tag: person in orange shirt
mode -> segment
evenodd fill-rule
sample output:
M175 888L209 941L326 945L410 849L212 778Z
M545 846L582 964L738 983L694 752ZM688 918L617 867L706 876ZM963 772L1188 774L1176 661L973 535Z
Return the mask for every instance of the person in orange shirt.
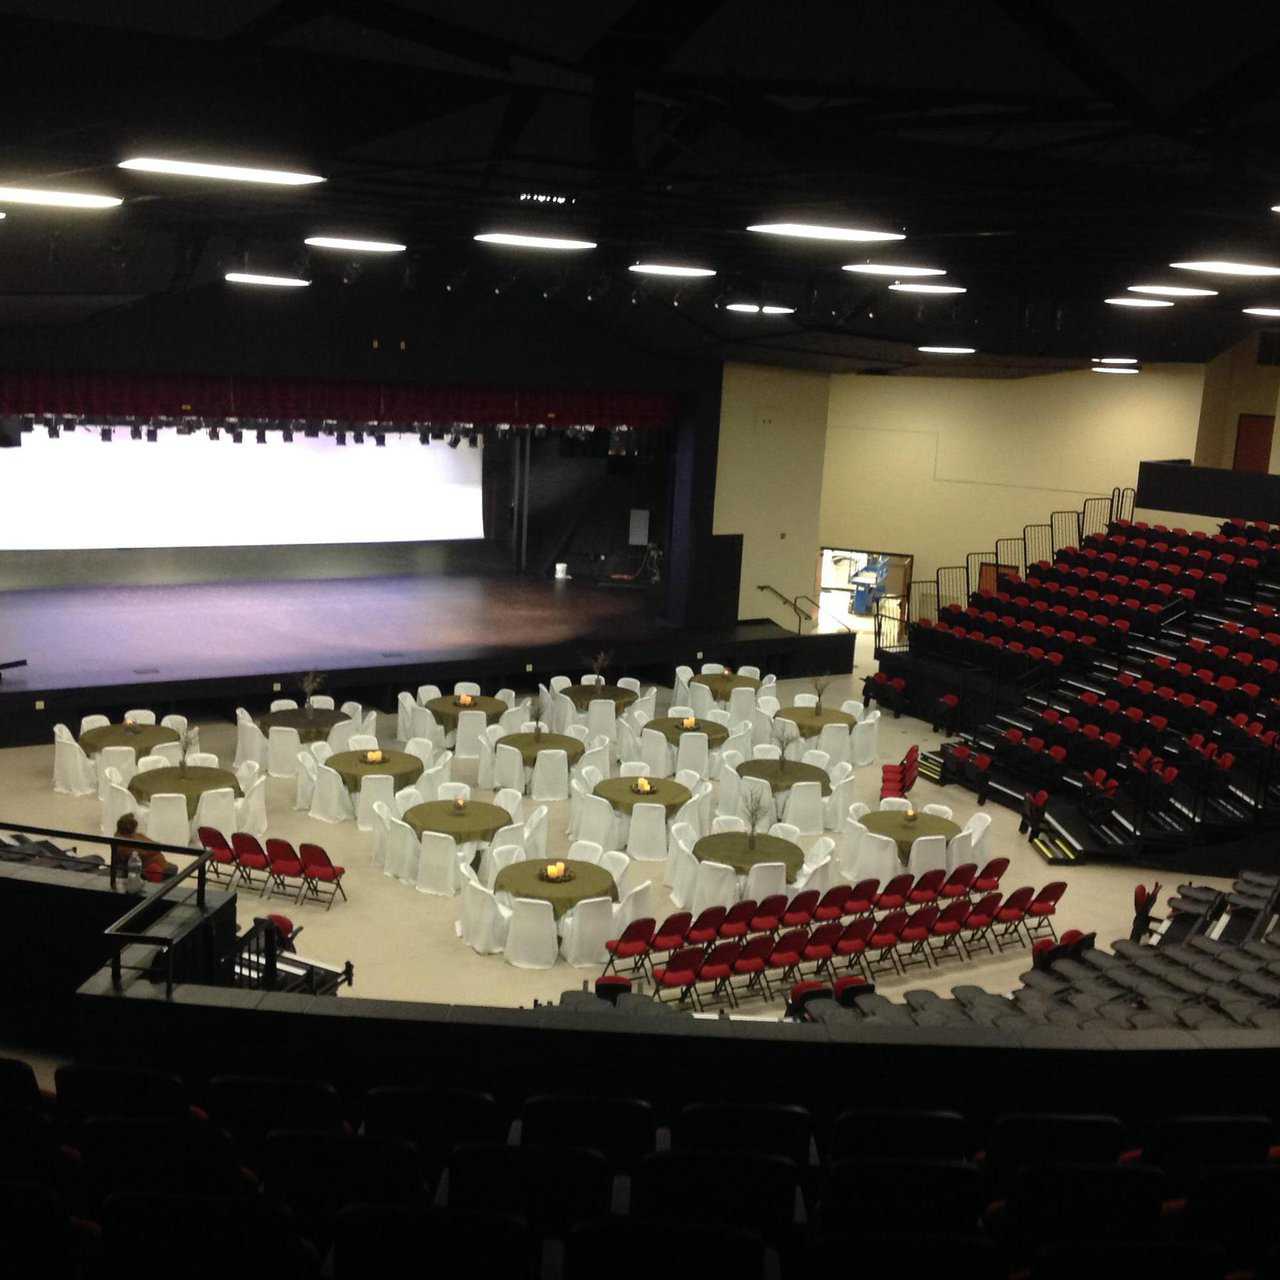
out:
M124 814L118 819L115 834L119 837L132 837L130 843L116 846L114 858L117 874L127 874L129 858L133 853L137 853L142 865L141 873L144 879L154 882L160 882L177 874L178 868L167 860L161 851L145 847L150 843L146 837L138 835L138 824L135 814Z

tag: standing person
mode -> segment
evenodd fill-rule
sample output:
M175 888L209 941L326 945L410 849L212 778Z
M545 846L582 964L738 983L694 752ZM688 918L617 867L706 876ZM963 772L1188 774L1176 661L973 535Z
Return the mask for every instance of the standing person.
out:
M130 843L116 846L113 860L118 874L127 873L129 858L136 852L142 865L141 873L144 879L154 882L160 882L177 874L178 868L167 860L161 851L145 847L151 843L145 836L138 835L138 824L135 814L127 813L118 818L115 835L119 837L130 838Z

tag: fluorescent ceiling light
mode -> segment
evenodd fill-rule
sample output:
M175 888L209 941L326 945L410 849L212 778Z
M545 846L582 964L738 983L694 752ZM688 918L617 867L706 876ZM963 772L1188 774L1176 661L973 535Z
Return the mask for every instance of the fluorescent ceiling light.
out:
M305 239L305 244L312 247L336 249L357 252L384 253L398 253L406 250L407 246L399 243L325 236L313 236Z
M288 186L308 185L326 181L322 176L304 173L230 165L205 163L152 157L136 157L120 162L117 167L128 170L229 181Z
M1255 264L1226 260L1194 260L1170 263L1170 267L1211 274L1252 277L1269 277L1280 276L1280 267L1262 264Z
M113 208L122 204L122 198L77 192L20 187L0 187L0 203L9 203L68 208L93 209Z
M281 276L242 272L227 272L224 277L227 282L286 288L304 287L309 286L310 281L294 277Z
M747 230L759 233L805 239L847 242L882 242L902 240L906 238L904 234L867 229L792 222L757 224L748 226Z
M888 286L891 291L914 293L939 294L960 294L968 291L963 286L923 283L895 283Z
M1168 297L1188 297L1217 296L1218 291L1214 290L1172 285L1140 285L1136 286L1128 286L1128 292Z
M1099 358L1095 357L1091 361L1096 364L1109 365L1136 365L1139 359L1132 357L1103 357Z
M923 345L916 347L919 352L937 354L968 355L976 353L976 349L971 347L928 345Z
M1270 317L1276 317L1280 316L1280 308L1274 307L1251 307L1242 309L1244 313L1254 315Z
M477 234L474 238L478 242L508 246L555 250L585 250L597 248L595 241L500 232Z
M778 305L766 304L761 307L762 313L768 315L776 315L793 314L796 308Z
M1173 307L1173 302L1152 298L1140 298L1120 296L1106 298L1105 302L1110 305L1140 308L1152 308Z
M757 304L746 302L735 302L726 304L725 310L749 314L759 314L762 308Z
M853 273L900 278L939 276L947 274L945 269L909 265L865 262L843 265L842 270Z
M1115 366L1093 365L1090 371L1095 373L1114 374L1136 374L1140 372L1139 368L1131 367Z
M690 278L702 278L714 276L717 271L709 268L662 263L651 263L641 262L630 265L629 270L635 273L660 276Z

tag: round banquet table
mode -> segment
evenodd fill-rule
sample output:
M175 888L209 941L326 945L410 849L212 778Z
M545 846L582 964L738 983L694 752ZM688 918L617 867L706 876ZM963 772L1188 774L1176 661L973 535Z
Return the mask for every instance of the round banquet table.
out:
M629 816L635 805L642 803L655 803L664 805L668 818L675 815L692 797L690 790L682 784L670 779L648 779L652 790L646 795L631 790L637 779L628 777L620 777L602 780L594 789L594 794L608 800L614 809Z
M272 727L283 727L297 729L301 744L327 740L330 730L336 725L350 718L339 710L316 708L308 712L304 707L267 713L257 718L258 727L268 736Z
M151 753L154 747L163 744L180 742L180 735L175 729L160 725L138 725L131 729L122 724L111 724L86 731L79 739L80 745L86 754L93 755L108 747L133 747L138 758Z
M790 707L777 710L775 718L785 718L796 723L802 737L811 737L819 735L824 726L830 724L843 724L852 728L857 722L855 717L841 711L820 708L798 707Z
M550 902L557 920L579 902L589 898L607 897L616 902L619 898L617 886L608 870L585 861L558 859L537 859L515 863L499 871L494 882L494 894L506 893L515 898L529 898ZM574 877L571 881L553 882L541 879L539 873L554 861L563 861Z
M433 713L437 722L446 733L456 731L460 714L465 711L480 711L484 713L488 724L496 723L510 708L504 701L493 697L483 696L474 696L472 702L465 706L458 704L454 695L446 695L439 698L429 700L423 705Z
M748 688L759 691L762 681L751 677L723 674L701 674L694 676L690 682L706 685L711 691L713 698L719 702L728 702L732 691L737 688Z
M200 796L209 791L219 789L231 789L236 796L242 793L234 773L229 770L204 766L189 766L184 770L178 765L136 774L129 784L129 790L142 804L150 804L154 795L176 793L186 796L189 818L195 816Z
M364 778L370 776L390 776L394 782L394 790L398 791L415 783L425 770L420 757L399 751L382 749L382 762L376 763L365 762L365 751L350 751L336 753L328 757L324 763L335 770L340 776L345 786L354 793L358 793Z
M706 734L708 741L708 747L713 749L724 743L729 735L728 729L716 721L697 719L693 729L685 729L682 718L663 717L650 720L644 725L644 729L653 729L663 734L672 746L678 746L680 737L687 732L700 732Z
M622 712L638 700L635 691L612 685L574 685L566 687L562 692L571 700L577 711L586 713L592 700L613 700L617 712Z
M547 750L562 750L566 752L568 764L572 765L584 754L585 746L581 741L571 736L545 732L539 738L532 733L519 733L507 735L499 739L495 746L507 745L514 748L520 752L525 767L533 767L539 752Z
M961 829L956 823L938 816L917 812L914 822L907 822L905 812L898 810L877 810L864 815L860 820L864 827L875 834L889 836L897 843L900 860L906 865L913 841L923 836L943 835L949 840L959 833Z
M459 810L452 800L428 802L408 808L403 815L403 820L420 835L428 831L452 836L458 845L475 842L484 843L490 841L496 832L512 822L511 814L502 807L485 802L469 801Z
M762 863L783 863L786 868L786 880L791 883L802 867L804 860L804 851L791 841L765 834L756 834L754 849L748 846L749 834L745 832L726 832L702 837L694 844L692 852L699 861L709 861L731 866L739 875L746 875L753 866Z
M768 781L775 795L788 790L798 782L814 781L820 783L823 796L828 796L831 791L830 778L826 771L815 765L795 761L765 760L749 760L738 766L737 771L740 777L756 777Z

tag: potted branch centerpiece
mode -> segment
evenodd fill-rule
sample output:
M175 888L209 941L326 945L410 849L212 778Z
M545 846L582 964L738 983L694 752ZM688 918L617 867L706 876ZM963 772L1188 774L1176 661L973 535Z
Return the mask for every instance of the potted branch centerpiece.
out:
M743 796L741 802L742 812L748 825L748 833L747 846L749 851L754 851L756 847L757 825L767 811L767 801L759 788L749 787Z
M308 717L312 716L314 709L311 703L311 698L321 690L325 683L325 675L317 671L310 671L303 676L300 687L303 697L304 714Z
M785 717L775 715L771 722L770 736L772 743L778 747L780 752L779 763L779 774L785 774L789 761L787 750L799 735L799 727L795 722Z
M186 778L188 767L188 755L199 747L199 731L197 727L189 726L179 734L179 744L181 751L181 756L179 768L181 777Z

